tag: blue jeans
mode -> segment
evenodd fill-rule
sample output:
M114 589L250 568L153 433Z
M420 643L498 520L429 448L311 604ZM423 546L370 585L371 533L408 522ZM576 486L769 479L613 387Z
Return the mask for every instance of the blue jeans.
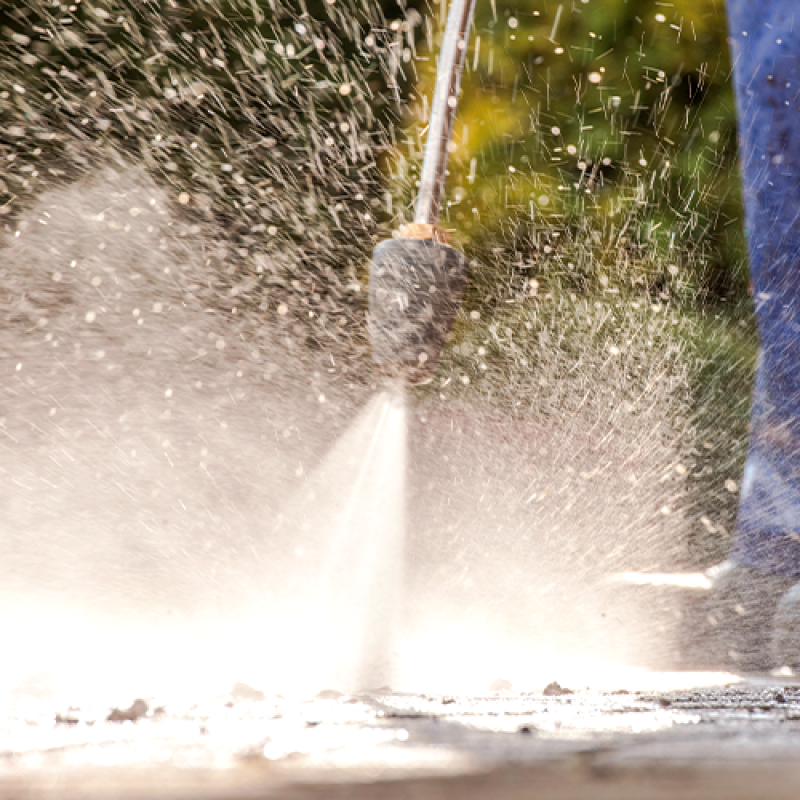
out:
M800 579L800 0L728 0L728 12L739 119L739 138L751 272L761 345L757 371L750 441L741 494L738 525L732 552L733 559L752 567Z

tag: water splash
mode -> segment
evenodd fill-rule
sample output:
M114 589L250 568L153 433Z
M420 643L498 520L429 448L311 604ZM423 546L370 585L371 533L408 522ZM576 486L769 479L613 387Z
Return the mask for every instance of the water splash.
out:
M14 652L4 661L0 681L6 688L17 685L18 693L111 700L130 693L186 699L226 691L234 680L244 679L272 691L302 694L333 686L341 690L377 689L393 681L397 639L401 623L404 560L406 409L403 391L395 387L376 394L286 504L269 534L277 547L261 563L261 586L248 587L249 602L231 603L214 614L169 616L136 620L85 614L66 609L19 607L3 612L3 628Z
M289 615L298 614L304 617L307 634L319 640L320 674L346 688L377 688L391 680L395 640L401 617L404 551L406 444L406 401L400 388L378 392L281 514L275 533L293 546L289 559L277 562L286 571L273 598Z

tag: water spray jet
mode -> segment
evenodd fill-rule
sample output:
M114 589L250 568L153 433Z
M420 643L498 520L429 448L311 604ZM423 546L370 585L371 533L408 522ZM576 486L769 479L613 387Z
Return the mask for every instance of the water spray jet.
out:
M469 33L474 13L475 0L454 0L450 8L439 61L414 222L401 228L397 237L380 243L374 252L370 270L370 330L374 359L380 370L390 378L415 383L427 383L434 374L463 295L467 277L467 263L464 255L448 244L448 235L438 225L449 151Z

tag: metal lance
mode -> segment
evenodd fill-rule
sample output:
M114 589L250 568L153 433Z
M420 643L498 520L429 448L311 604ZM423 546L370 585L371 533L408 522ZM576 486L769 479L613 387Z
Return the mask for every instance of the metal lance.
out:
M383 242L374 250L370 273L370 329L374 361L389 378L398 378L410 383L426 382L432 378L462 299L467 277L467 264L463 254L448 245L446 233L437 226L441 209L448 158L469 34L474 14L475 0L452 0L440 53L415 213L414 222L401 228L398 237Z

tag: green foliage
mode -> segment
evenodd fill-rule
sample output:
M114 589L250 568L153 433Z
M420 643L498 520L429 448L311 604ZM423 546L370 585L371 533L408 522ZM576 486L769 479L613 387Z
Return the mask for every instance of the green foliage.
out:
M604 252L626 250L624 282L662 289L665 278L652 273L677 268L680 283L702 302L743 295L746 285L738 176L735 159L735 119L723 4L717 0L679 0L667 4L653 0L590 0L578 3L495 0L478 4L451 159L451 183L446 221L466 245L484 246L488 230L491 240L514 233L517 247L527 238L522 256L535 258L541 236L561 235L561 241L601 237ZM419 92L430 94L432 71L429 67ZM520 251L509 248L514 262Z
M0 186L0 208L11 214L21 198L60 176L74 178L99 159L142 163L186 204L185 212L221 223L234 249L301 248L311 271L348 273L363 263L373 243L387 232L378 223L402 221L411 203L423 137L406 102L424 122L435 64L435 48L446 10L442 3L406 8L392 2L207 0L165 3L95 0L68 6L46 0L27 0L0 10L0 67L4 80L0 100L0 155L8 166ZM659 293L668 283L704 300L741 295L745 284L738 190L734 164L735 124L722 7L718 0L553 2L494 0L478 5L453 146L446 222L475 257L505 241L508 264L540 259L543 240L590 243L596 264L557 247L565 267L572 262L576 288L591 290L594 276L613 279L608 267L625 265L619 280ZM481 291L495 295L514 276L502 268Z

